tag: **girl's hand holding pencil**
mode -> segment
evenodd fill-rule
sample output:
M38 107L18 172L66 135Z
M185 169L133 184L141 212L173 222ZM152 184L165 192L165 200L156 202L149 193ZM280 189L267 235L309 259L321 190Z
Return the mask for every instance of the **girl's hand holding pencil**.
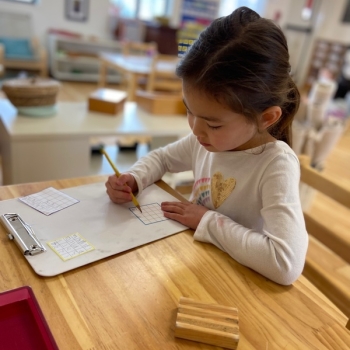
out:
M138 187L136 182L133 176L129 174L120 174L120 173L104 149L102 149L101 152L106 158L109 163L115 172L114 176L110 177L106 184L107 189L107 193L112 201L115 203L123 203L128 201L132 201L142 214L142 211L138 202L133 193L138 191ZM122 187L119 187L121 183ZM123 178L120 180L121 176Z
M137 183L132 175L128 173L122 173L119 177L116 175L109 176L109 177L106 183L107 193L112 202L117 203L115 204L120 204L132 201L133 198L132 193L138 191Z

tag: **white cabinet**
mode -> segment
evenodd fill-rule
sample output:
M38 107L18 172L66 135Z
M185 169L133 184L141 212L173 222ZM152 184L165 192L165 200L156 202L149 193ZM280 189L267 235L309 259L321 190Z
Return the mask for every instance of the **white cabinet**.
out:
M48 35L49 52L50 72L55 79L60 80L86 81L97 82L99 77L99 71L100 65L98 56L100 52L112 52L116 53L121 52L121 45L119 41L105 40L94 40L75 38L70 38L53 34ZM118 83L121 79L120 75L115 71L109 70L107 77L107 81L113 83Z

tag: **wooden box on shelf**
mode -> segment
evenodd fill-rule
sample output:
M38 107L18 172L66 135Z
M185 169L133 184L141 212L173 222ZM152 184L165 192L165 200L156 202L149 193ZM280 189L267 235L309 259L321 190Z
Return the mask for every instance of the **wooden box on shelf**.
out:
M123 91L116 90L110 89L102 88L95 91L89 96L88 101L88 110L93 111L114 115L122 111L127 97L127 93Z
M137 91L136 96L136 101L139 106L148 112L155 115L163 115L186 114L186 108L183 103L181 94L174 94L158 92Z

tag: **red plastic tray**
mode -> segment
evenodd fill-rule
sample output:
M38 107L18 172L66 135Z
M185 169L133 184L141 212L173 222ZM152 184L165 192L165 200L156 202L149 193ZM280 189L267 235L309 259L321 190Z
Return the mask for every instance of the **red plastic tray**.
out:
M53 349L58 350L58 348L34 294L30 286L25 286L19 288L0 293L0 348L8 350L49 350Z

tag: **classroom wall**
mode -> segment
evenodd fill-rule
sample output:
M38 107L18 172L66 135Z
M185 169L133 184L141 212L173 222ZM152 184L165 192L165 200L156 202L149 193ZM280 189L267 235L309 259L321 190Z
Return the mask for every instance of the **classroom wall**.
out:
M0 0L0 12L23 13L27 13L31 14L33 22L33 29L34 35L38 37L41 42L45 44L47 30L51 28L58 29L62 29L79 33L88 36L94 36L99 38L108 39L112 38L111 32L115 25L115 21L108 14L110 4L110 0L93 0L89 1L89 17L87 22L77 22L66 19L65 14L65 0L39 0L36 5L31 5L18 3L14 3ZM172 17L170 20L171 25L176 26L180 23L180 12L182 4L182 0L173 0L173 6Z
M265 10L264 17L273 19L276 12L278 11L282 14L278 24L284 29L289 24L295 25L301 27L306 27L311 25L313 28L312 33L306 38L300 41L300 44L302 52L297 54L298 61L295 63L295 42L289 42L289 46L292 66L297 67L297 75L295 76L298 86L303 87L309 66L315 40L320 38L332 41L338 41L350 45L350 23L342 23L342 17L348 0L339 0L335 1L325 0L314 0L314 4L317 10L317 15L314 20L307 23L302 20L300 10L305 4L305 0L268 0ZM297 50L301 49L298 46Z
M327 0L323 0L321 4L320 14L319 15L317 25L317 35L321 38L342 42L350 45L350 23L343 23L342 19L348 0L338 0L335 2Z
M314 4L319 2L319 9L314 30L315 37L325 38L323 39L338 41L350 44L350 23L342 23L342 18L348 0L338 0L334 1L328 0L314 0ZM303 24L301 17L295 9L300 8L300 4L304 5L306 0L267 0L265 11L263 15L264 17L272 19L277 11L280 11L281 15L281 19L278 23L282 28L289 22L294 23Z
M278 21L277 22L278 25L283 28L288 18L288 11L292 0L267 0L266 3L265 10L262 16L271 19L275 19L277 12L280 16Z
M76 22L65 19L64 11L65 0L41 0L35 5L30 5L0 0L0 11L9 12L31 13L33 20L33 26L34 34L43 39L48 28L55 28L69 30L78 32L85 35L109 38L110 34L108 15L109 0L90 0L89 18L87 22ZM327 0L322 0L316 31L318 36L328 39L346 42L350 42L350 25L341 23L342 14L347 0L337 0L336 2ZM295 16L292 9L296 1L301 1L305 3L305 0L266 0L266 8L262 16L273 19L277 11L281 14L278 24L282 27L290 20L295 21L291 16ZM174 0L174 5L173 16L171 21L174 25L179 23L180 11L182 4L182 0Z
M108 28L108 16L109 0L93 0L89 1L89 17L87 22L77 22L66 19L65 14L65 0L41 0L35 5L31 5L18 3L14 3L0 0L0 12L30 13L32 17L34 35L38 37L44 44L46 33L49 28L61 29L69 31L77 32L84 35L90 36L94 36L102 38L109 38L110 36Z
M66 19L64 11L65 0L41 0L35 5L29 5L0 0L0 12L11 12L30 13L33 21L33 31L42 43L46 43L46 33L49 28L62 29L80 33L87 36L93 36L101 38L111 38L111 22L108 15L109 4L109 0L90 0L89 17L87 22L77 22ZM335 1L325 0L320 0L320 9L310 44L305 51L300 67L302 74L306 71L308 66L314 38L323 38L330 40L345 42L350 44L350 24L345 24L341 22L342 14L344 10L347 0L339 0ZM299 21L299 14L294 11L296 3L305 3L305 0L266 0L266 7L263 16L269 18L274 19L278 11L280 16L278 23L282 28L289 22L295 23ZM179 23L180 11L182 4L182 0L174 0L174 8L171 22L174 26Z

